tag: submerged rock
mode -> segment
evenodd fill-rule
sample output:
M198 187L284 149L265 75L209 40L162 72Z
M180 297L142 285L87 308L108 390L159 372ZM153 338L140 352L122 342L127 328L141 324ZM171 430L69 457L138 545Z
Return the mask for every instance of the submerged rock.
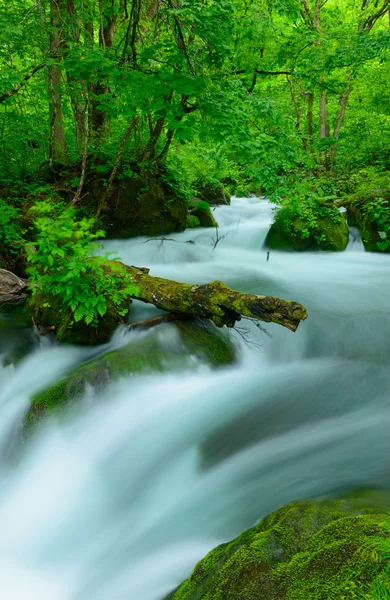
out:
M233 347L225 336L213 325L199 325L193 320L178 321L173 325L163 325L133 340L128 344L115 350L111 350L84 364L75 368L57 384L36 394L32 399L31 407L25 421L26 428L34 426L47 415L60 414L65 406L78 400L83 396L87 386L91 386L99 393L112 381L129 375L137 376L141 374L191 368L197 359L213 367L223 366L233 362L235 355ZM180 335L172 341L167 334L174 326Z
M384 591L390 592L390 573L387 558L390 547L390 519L388 511L382 506L378 506L364 498L358 499L296 502L281 509L261 520L258 525L248 530L232 541L216 548L197 564L191 576L174 592L169 596L169 600L317 600L382 597L388 596L365 596L373 586L383 586Z

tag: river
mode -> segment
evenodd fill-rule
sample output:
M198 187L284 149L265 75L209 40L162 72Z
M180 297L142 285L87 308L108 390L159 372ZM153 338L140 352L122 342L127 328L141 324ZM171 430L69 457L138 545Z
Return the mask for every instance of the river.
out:
M390 257L366 252L355 230L344 253L270 253L268 261L263 244L272 216L272 207L262 199L233 199L231 206L214 209L220 230L195 229L154 241L139 239L106 242L106 250L117 251L125 263L151 268L151 274L199 284L218 279L242 291L275 295L303 303L310 315L294 334L276 325L264 324L265 332L249 322L230 334L240 356L236 364L215 371L196 361L188 371L125 378L109 387L101 399L89 388L79 410L62 425L49 423L20 451L20 427L32 394L60 378L68 369L91 356L91 349L56 346L48 340L17 364L0 367L0 495L0 598L13 600L160 600L190 573L195 563L216 545L233 537L268 513L295 499L342 493L359 487L390 486L390 310ZM138 333L126 333L121 327L104 349L137 340ZM133 313L141 319L155 309L136 305ZM163 325L160 334L175 339L172 325Z

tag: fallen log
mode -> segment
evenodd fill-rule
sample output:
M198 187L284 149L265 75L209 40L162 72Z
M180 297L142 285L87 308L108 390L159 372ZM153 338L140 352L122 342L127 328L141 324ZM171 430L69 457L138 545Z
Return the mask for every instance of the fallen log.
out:
M242 318L276 323L294 332L297 328L300 322L307 318L307 311L301 304L281 299L277 297L256 295L232 290L220 281L215 281L204 285L188 284L151 276L148 269L119 264L129 276L137 291L129 295L129 299L134 298L154 305L170 314L153 319L150 326L182 317L196 317L210 320L219 327L226 326L231 328ZM20 301L26 298L28 291L28 281L20 278L8 271L0 270L0 303ZM149 324L135 323L134 328L142 327ZM49 323L50 326L58 324Z
M136 267L123 265L129 275L139 290L138 295L133 294L133 297L169 312L178 313L189 316L209 319L220 327L224 326L233 327L242 317L257 320L276 323L285 327L292 331L296 331L299 323L307 318L307 311L300 303L283 300L277 297L256 295L241 292L230 289L220 281L216 281L203 285L197 285L187 284L152 276L143 270Z

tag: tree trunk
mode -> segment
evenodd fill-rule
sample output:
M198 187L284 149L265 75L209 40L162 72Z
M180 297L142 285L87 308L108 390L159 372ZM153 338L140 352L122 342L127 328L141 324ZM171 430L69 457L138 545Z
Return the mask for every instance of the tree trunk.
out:
M50 129L50 163L62 163L66 160L67 150L63 120L61 82L61 67L58 65L49 66L48 73L49 101ZM66 14L67 7L66 0L50 0L50 23L51 27L50 40L50 55L55 56L61 53L64 49L64 37L62 34L62 24Z
M306 93L307 97L307 107L308 139L308 150L311 150L313 145L313 115L314 97L314 93L312 92L308 92Z
M100 78L91 88L91 100L90 123L92 138L94 139L95 147L99 145L107 132L108 122L108 117L107 113L98 107L100 99L99 96L109 93L109 88L104 78ZM114 4L113 0L99 0L100 19L99 36L99 45L104 48L112 48L114 43L115 29L117 15L114 11Z
M321 141L329 137L330 133L329 126L329 117L327 107L327 99L326 92L322 90L320 98L320 139ZM321 151L321 162L327 171L329 167L328 153L327 151Z
M344 119L347 105L352 88L352 82L348 87L343 93L340 97L339 102L340 109L337 118L334 131L333 137L337 140L339 139L341 127ZM337 147L336 143L332 148L330 159L332 165L333 163Z

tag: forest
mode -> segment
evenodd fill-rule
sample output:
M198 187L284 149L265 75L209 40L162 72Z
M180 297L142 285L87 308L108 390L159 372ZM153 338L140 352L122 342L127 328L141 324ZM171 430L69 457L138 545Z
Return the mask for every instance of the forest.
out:
M84 458L88 501L66 487L62 500L47 501L54 528L31 547L41 562L42 584L29 574L39 570L15 539L15 565L24 564L26 589L19 592L18 576L0 585L9 600L136 600L314 600L337 599L385 600L390 598L390 469L385 428L390 425L388 410L390 194L390 0L11 0L0 4L0 410L13 406L0 431L0 471L6 483L11 462L26 475L32 462L47 491L55 488L56 456L73 462L72 445L84 454L84 433L95 427L101 455L89 445ZM67 563L64 527L74 530L72 553L82 553L91 574L76 577L76 558L66 585L51 561L51 544L58 548L59 564ZM113 535L106 518L92 502L96 492L109 512L128 504L132 511L114 526L130 528L131 543ZM95 514L98 525L83 524L82 507ZM155 556L159 566L148 583L144 572ZM89 526L96 538L95 552L86 550ZM73 470L62 465L63 486L73 480ZM105 418L118 439L105 443ZM10 507L25 489L10 487ZM113 495L111 499L94 486L101 479ZM196 469L183 459L192 452L198 456ZM139 462L125 487L127 465ZM57 448L56 427L67 440ZM194 509L193 524L182 515ZM35 501L46 507L41 489ZM74 508L55 511L67 501ZM46 519L37 507L37 524Z
M76 319L96 323L112 301L119 313L124 312L120 290L102 275L102 264L83 266L97 237L125 238L136 235L162 235L189 227L218 225L210 214L209 204L227 203L230 196L262 195L284 206L269 239L270 247L345 249L348 237L336 203L349 206L350 224L359 225L367 249L385 253L390 246L389 193L389 2L253 2L233 1L145 2L54 0L50 2L13 2L2 7L0 120L1 140L0 183L1 262L19 275L27 273L33 283L43 278L40 291L57 296L59 304L69 306ZM98 270L101 285L98 292L89 280ZM79 285L81 271L84 277L84 290Z

